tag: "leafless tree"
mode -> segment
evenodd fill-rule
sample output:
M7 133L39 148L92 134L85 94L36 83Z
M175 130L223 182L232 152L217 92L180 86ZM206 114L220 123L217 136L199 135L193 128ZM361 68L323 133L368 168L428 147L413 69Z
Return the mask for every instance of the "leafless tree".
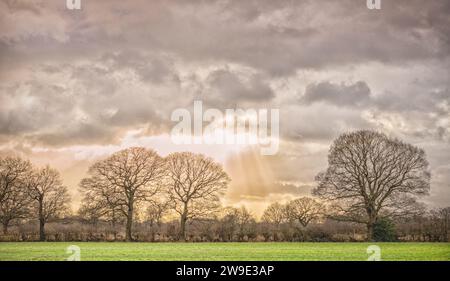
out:
M88 200L94 200L100 206L112 211L117 209L121 211L126 218L126 241L132 241L132 226L137 204L150 200L160 189L161 181L165 173L164 161L155 151L143 148L134 147L117 152L106 159L98 162L91 166L88 172L89 177L82 180L80 184L81 189Z
M275 202L267 207L264 212L262 216L261 220L265 222L275 224L273 225L279 226L286 218L285 206L277 202Z
M27 180L27 186L30 198L34 201L34 208L37 212L39 224L40 241L45 241L46 238L45 233L45 224L51 219L66 214L69 210L69 205L70 199L67 188L63 185L58 171L47 166L45 168L34 170L29 176Z
M219 215L220 219L219 227L218 229L218 233L222 240L225 241L233 241L238 228L238 218L237 213L238 209L231 207L225 207L223 208L222 208Z
M241 241L243 240L245 236L249 236L254 229L255 220L252 214L251 214L244 206L236 210L235 214L236 214L237 219L238 229L238 240Z
M445 207L447 208L441 208L435 209L430 212L431 221L434 223L433 227L435 232L439 233L440 239L438 240L447 242L449 238L450 222L450 207Z
M110 222L114 230L117 222L124 218L124 215L121 210L122 206L120 205L121 201L120 197L121 193L105 179L97 176L92 176L92 177L83 179L80 183L80 191L83 196L80 208L78 212L80 216L94 224L101 219L105 220Z
M261 218L262 222L266 224L264 228L265 238L269 239L271 235L275 241L280 240L281 231L281 227L284 222L288 221L286 209L286 205L275 202L267 207L264 212Z
M291 201L286 205L285 209L286 217L291 221L296 221L300 223L304 228L312 221L320 218L323 213L324 209L324 205L320 203L314 199L309 197L302 197Z
M161 195L156 198L152 199L147 202L147 207L145 215L146 221L150 229L151 241L155 241L156 234L160 230L163 220L164 216L169 213L170 210L173 209L173 204L168 199L166 195Z
M155 225L160 225L164 216L169 210L172 206L171 202L165 198L157 198L159 199L155 199L149 200L146 212L146 217L151 227Z
M180 216L180 239L184 240L186 232L186 222L191 218L205 216L219 207L219 196L224 193L230 180L227 174L223 171L222 167L211 159L202 155L185 152L170 154L166 159L169 174L168 179L168 186L169 196L175 205L174 209Z
M428 164L424 150L377 132L364 130L342 135L333 142L328 157L328 169L317 176L318 186L312 193L330 202L337 212L333 218L367 224L368 240L372 240L373 227L380 215L389 217L400 216L413 211L412 204L416 202L416 197L420 195L427 195L430 188L430 174L428 170Z
M26 189L25 179L31 170L31 164L29 161L25 161L18 157L8 157L4 158L0 158L0 220L3 226L3 233L7 235L8 227L13 220L26 218L30 213L31 200Z

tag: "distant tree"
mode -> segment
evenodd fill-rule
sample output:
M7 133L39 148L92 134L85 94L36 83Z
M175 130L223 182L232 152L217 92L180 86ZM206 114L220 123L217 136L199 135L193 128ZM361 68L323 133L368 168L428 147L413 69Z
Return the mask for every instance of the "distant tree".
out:
M209 214L220 206L219 201L220 197L225 191L230 180L227 174L223 171L222 167L211 159L202 155L185 152L181 153L173 153L166 157L168 173L168 190L170 199L174 204L174 209L180 216L180 231L179 235L181 240L185 240L186 228L186 222L195 217L203 217Z
M328 157L328 169L317 176L318 186L312 193L332 204L335 211L334 219L357 222L366 224L368 233L368 239L372 241L374 225L380 216L391 218L398 216L412 215L420 209L416 203L416 197L427 194L430 188L430 174L428 170L428 164L424 150L377 132L364 130L345 134L336 139L330 149Z
M101 219L105 220L110 222L112 227L115 228L117 222L121 221L125 216L122 211L120 192L106 180L103 178L94 176L92 177L83 179L80 183L80 193L83 195L81 205L78 212L82 218L94 224L95 224Z
M146 211L145 216L146 221L150 228L151 241L154 241L157 231L161 227L164 215L166 215L173 206L169 200L163 196L159 196L159 198L152 199L147 203L147 207Z
M45 241L46 237L45 232L45 225L50 219L58 217L68 213L69 211L69 205L70 199L67 188L63 185L58 171L47 166L45 168L34 170L27 179L27 183L28 193L34 204L34 210L36 210L39 222L40 241Z
M15 220L25 218L30 215L31 200L27 191L25 180L27 176L30 172L32 167L30 162L17 157L8 157L4 158L0 158L0 221L3 227L3 233L7 234L10 223Z
M80 206L78 210L78 214L83 221L87 223L92 223L90 224L96 225L104 214L103 213L103 209L98 206L99 205L91 204L86 203L88 202L83 202L81 206Z
M238 209L231 207L226 207L222 209L218 232L221 237L223 241L233 241L234 237L237 232L238 228Z
M296 221L300 223L304 228L312 221L320 218L323 213L324 206L316 200L312 198L308 197L303 197L291 201L287 204L285 209L286 215L290 221Z
M238 227L238 237L239 241L242 241L245 237L249 238L253 233L251 232L255 231L255 230L254 223L255 225L255 220L252 214L244 207L246 206L242 206L242 207L236 210L237 219Z
M281 232L281 224L288 221L286 209L286 205L275 202L270 205L265 209L261 219L262 222L268 224L264 228L264 236L266 240L272 236L274 240L279 241Z
M162 221L164 215L169 211L171 207L173 207L170 201L165 198L156 198L158 199L149 200L146 212L146 216L147 220L150 224L151 227L155 225L160 225Z
M450 222L450 207L445 207L447 208L439 208L432 210L431 209L430 216L432 223L433 221L433 226L434 230L438 233L439 239L439 241L443 241L447 242L449 240Z
M277 226L281 224L286 218L286 215L285 206L277 202L275 202L267 207L264 212L262 216L261 220L268 223L271 223Z
M115 210L119 210L126 218L126 241L132 241L132 226L137 204L145 202L149 200L160 191L161 181L165 173L164 161L155 151L137 147L133 147L115 153L106 159L98 162L91 166L88 172L89 177L82 180L80 186L86 200L91 200L97 203L99 207L107 210L111 213Z
M220 221L220 225L219 229L221 233L222 239L226 241L232 241L236 239L239 241L243 241L243 239L247 236L248 238L253 235L256 230L255 226L256 222L254 216L243 206L239 208L231 207L227 207L222 209L222 215Z

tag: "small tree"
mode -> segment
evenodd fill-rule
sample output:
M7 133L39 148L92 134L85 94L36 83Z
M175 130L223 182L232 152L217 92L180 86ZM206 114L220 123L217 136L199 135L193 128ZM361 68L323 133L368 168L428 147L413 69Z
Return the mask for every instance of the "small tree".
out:
M394 224L390 219L386 218L380 218L375 222L373 230L373 240L379 242L393 242L397 240L397 237Z
M267 228L269 228L270 229L265 229L266 233L272 235L274 240L279 240L280 225L288 219L287 217L286 206L277 202L270 204L265 210L261 218L262 222L268 223Z
M155 225L160 226L164 215L168 212L171 207L171 202L165 199L156 199L154 200L150 200L147 207L146 212L146 216L147 220L152 228Z
M147 207L145 216L148 223L150 227L150 232L152 241L156 240L155 239L156 232L161 226L164 215L168 213L171 208L173 207L170 201L165 198L161 196L163 198L156 198L149 201Z
M304 228L312 221L320 218L323 213L324 206L320 203L314 199L309 197L303 197L290 201L285 208L286 215L290 221L298 221Z
M50 219L58 217L65 214L69 211L69 205L70 199L67 188L63 185L58 171L47 166L45 168L36 170L29 176L27 185L28 187L28 193L34 204L34 208L38 217L39 223L39 233L40 241L45 241L46 237L45 232L45 225Z
M273 225L279 226L282 222L286 220L286 215L285 206L277 202L275 202L267 207L264 212L261 218L261 220L265 222L275 224Z
M248 239L249 238L250 238L255 230L254 223L255 225L255 220L253 216L245 207L246 206L242 206L240 209L236 209L236 213L238 226L238 237L239 241L243 240L246 235Z
M219 230L219 234L221 237L223 241L233 241L235 235L238 229L238 220L237 209L232 207L227 207L222 209L222 216L220 219Z
M440 234L438 234L439 238L439 241L443 241L446 242L449 240L450 222L450 207L445 207L447 208L438 208L430 211L430 218L434 225L435 230Z

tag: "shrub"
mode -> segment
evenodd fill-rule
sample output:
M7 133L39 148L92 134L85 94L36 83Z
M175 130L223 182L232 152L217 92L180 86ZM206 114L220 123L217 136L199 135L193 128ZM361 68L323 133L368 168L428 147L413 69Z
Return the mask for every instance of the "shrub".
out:
M374 226L373 239L378 242L392 242L397 240L396 231L395 232L395 227L392 221L386 218L382 218L377 221Z

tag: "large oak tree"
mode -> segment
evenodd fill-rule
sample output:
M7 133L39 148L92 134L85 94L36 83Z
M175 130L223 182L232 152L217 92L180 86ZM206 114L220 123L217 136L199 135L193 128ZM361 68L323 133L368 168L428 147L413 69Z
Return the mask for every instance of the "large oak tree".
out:
M34 209L38 217L39 223L39 227L40 241L45 241L46 237L45 230L45 224L51 219L56 218L65 214L69 211L69 206L70 198L67 187L63 185L59 172L47 166L44 168L35 170L28 176L27 181L28 192L30 197L33 201Z
M220 196L224 193L230 180L228 176L220 165L214 162L212 159L199 154L195 154L187 152L181 153L173 153L166 157L168 173L168 186L169 196L175 206L175 210L180 216L180 229L179 238L183 240L186 238L186 223L190 218L205 216L219 207Z
M160 190L161 184L161 180L165 173L165 169L164 160L154 151L149 149L138 147L133 147L115 153L109 157L92 165L88 171L89 177L82 180L80 186L85 198L84 202L88 201L101 209L106 209L112 212L114 210L120 210L126 218L126 240L129 241L133 240L132 233L132 227L137 205L149 200Z
M0 158L0 221L3 226L3 233L7 234L10 223L14 220L26 218L30 214L31 199L29 195L25 181L32 168L31 163L18 157L7 157L3 158Z
M374 225L381 216L391 217L408 215L417 211L416 197L422 195L426 195L430 188L430 175L425 153L422 149L374 131L363 130L344 134L335 140L330 149L328 157L328 169L317 176L318 186L312 193L330 202L335 211L334 218L367 224L368 240L372 239Z

